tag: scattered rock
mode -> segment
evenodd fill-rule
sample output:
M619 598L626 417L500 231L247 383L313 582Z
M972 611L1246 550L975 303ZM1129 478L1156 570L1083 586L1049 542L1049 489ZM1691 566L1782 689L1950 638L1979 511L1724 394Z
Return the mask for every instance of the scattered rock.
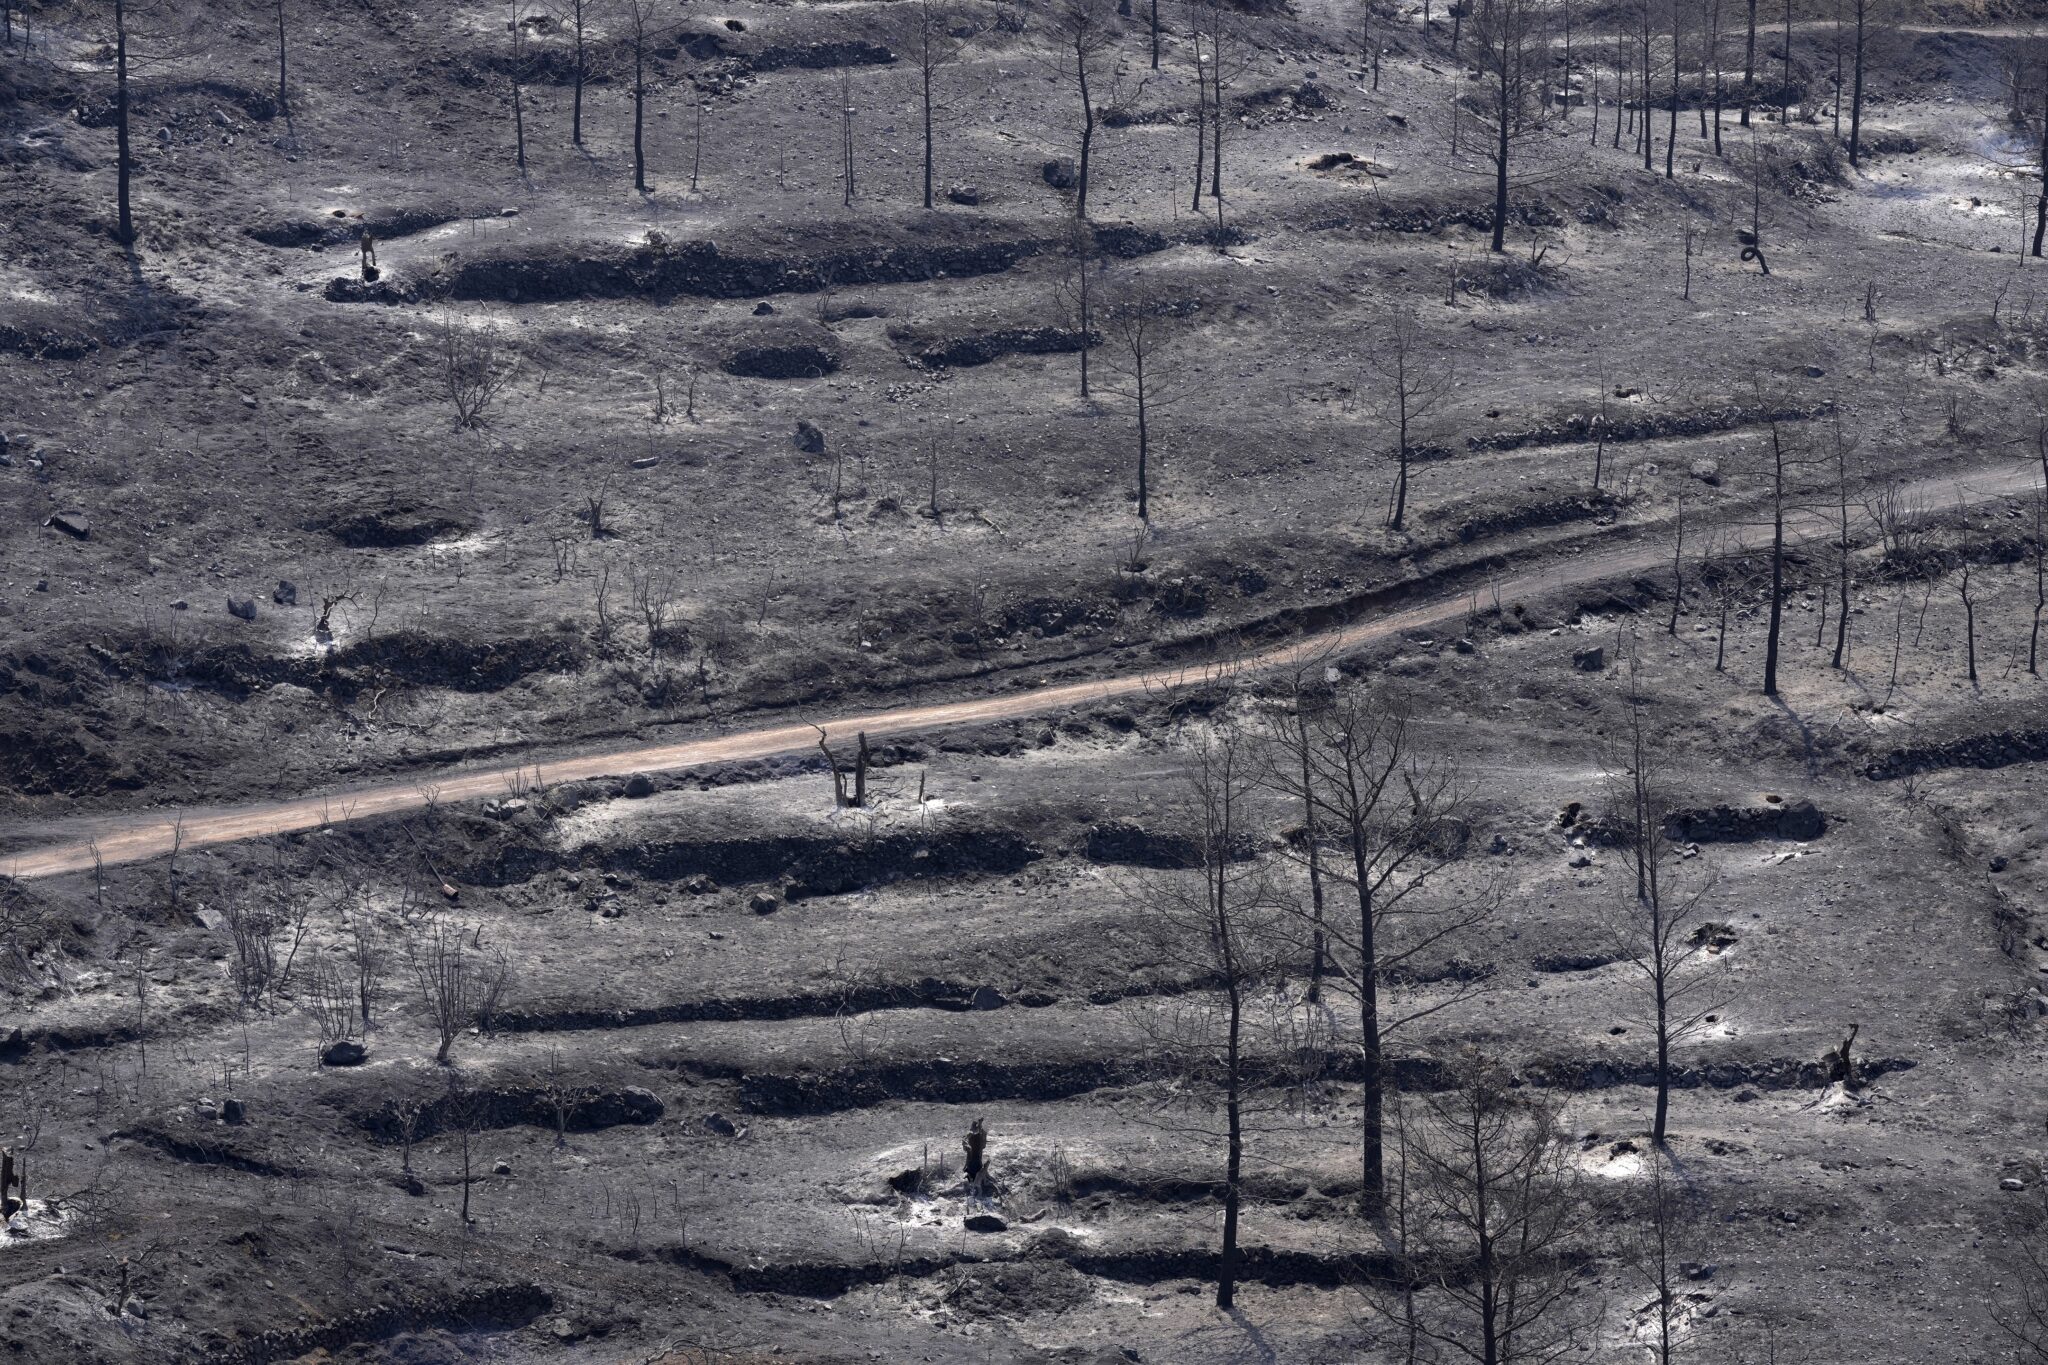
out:
M655 791L654 783L649 776L643 773L634 773L626 781L622 792L628 799L642 799L652 796Z
M503 798L487 802L483 809L486 816L500 820L508 819L528 809L528 803L522 798Z
M541 1328L560 1343L571 1344L582 1340L589 1335L588 1329L580 1320L567 1316L558 1316L546 1320L540 1324Z
M1690 472L1692 477L1710 486L1717 486L1722 482L1718 462L1710 459L1700 459L1691 463Z
M721 1113L714 1112L704 1118L704 1126L713 1133L728 1138L739 1136L742 1130Z
M976 1011L984 1011L1002 1008L1007 1002L1003 994L992 987L984 985L975 989L969 1001L969 1009Z
M636 470L643 470L658 466L662 460L659 456L647 456L633 459L630 463L630 467Z
M2026 1189L2026 1183L2023 1179L2016 1177L2007 1177L2000 1180L1999 1187L2002 1191L2014 1192Z
M1044 162L1041 168L1041 176L1047 184L1057 190L1071 190L1077 185L1078 177L1074 160L1062 157L1050 159Z
M246 1122L247 1116L245 1102L238 1098L230 1098L223 1101L220 1108L220 1119L225 1125L240 1125Z
M1737 932L1730 924L1717 921L1708 921L1699 925L1690 937L1692 945L1703 947L1711 953L1718 954L1733 946L1738 940Z
M344 1039L331 1044L321 1053L321 1061L324 1066L335 1067L348 1067L362 1064L367 1059L367 1047L357 1040Z
M978 1213L965 1218L963 1225L966 1230L979 1233L1000 1233L1008 1230L1008 1223L1001 1216L991 1213Z
M274 603L284 606L293 606L297 604L297 586L290 580L281 578L272 594Z
M775 895L765 891L755 893L749 898L748 906L756 915L765 915L775 912L779 907L780 902Z
M508 1176L512 1174L512 1167L508 1162L501 1160L493 1164L493 1174L499 1176Z
M251 623L257 619L257 607L253 598L237 599L230 595L227 599L227 609L230 615Z
M798 420L792 439L793 444L803 453L811 455L822 455L826 449L826 439L822 430L809 420Z
M966 206L979 206L982 201L982 194L978 187L971 184L956 184L947 191L947 199L954 204Z
M1591 648L1575 651L1572 658L1573 668L1583 672L1601 672L1604 668L1604 647L1596 646Z
M52 528L83 541L91 536L89 523L82 512L54 513L44 521L43 525L47 528Z
M768 302L764 300L758 303L752 311L754 316L769 316L775 314L777 310Z

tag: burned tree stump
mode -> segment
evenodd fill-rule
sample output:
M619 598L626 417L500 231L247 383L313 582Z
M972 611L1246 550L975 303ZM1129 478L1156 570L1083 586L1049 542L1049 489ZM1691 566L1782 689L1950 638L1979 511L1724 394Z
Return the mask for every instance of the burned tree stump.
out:
M986 1159L986 1148L988 1135L982 1120L975 1119L962 1143L965 1158L964 1172L970 1186L977 1189L985 1188L988 1182Z
M1840 1083L1846 1092L1853 1093L1862 1090L1863 1082L1858 1072L1853 1055L1853 1045L1861 1026L1852 1023L1851 1029L1838 1046L1824 1054L1822 1061L1828 1068L1828 1083Z
M13 1150L0 1147L0 1221L10 1217L16 1212L27 1208L25 1169L25 1160L19 1159ZM18 1190L18 1197L9 1195L10 1190Z

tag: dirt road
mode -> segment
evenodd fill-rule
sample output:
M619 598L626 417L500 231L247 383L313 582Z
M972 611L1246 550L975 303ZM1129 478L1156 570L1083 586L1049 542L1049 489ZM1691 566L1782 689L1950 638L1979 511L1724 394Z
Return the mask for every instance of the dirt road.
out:
M817 744L817 730L807 721L687 741L584 754L551 761L480 769L445 769L389 784L222 809L120 815L50 826L41 833L52 842L8 859L5 872L18 879L44 877L112 865L233 841L306 830L421 807L430 802L497 798L524 784L570 782L637 772L663 772L805 751ZM1238 674L1284 670L1458 618L1469 609L1470 597L1459 592L1204 668L1176 667L1031 689L990 697L820 718L834 738L864 732L876 738L1057 712L1130 695L1157 692ZM1671 547L1660 539L1619 544L1509 576L1498 583L1499 598L1528 600L1558 589L1660 568L1668 563ZM2032 492L2041 483L2041 466L2028 462L2003 462L1966 472L1932 477L1909 487L1908 496L1930 509ZM1833 529L1825 515L1804 512L1788 523L1788 538L1803 541L1826 537ZM1744 549L1770 543L1768 522L1742 527L1736 534Z

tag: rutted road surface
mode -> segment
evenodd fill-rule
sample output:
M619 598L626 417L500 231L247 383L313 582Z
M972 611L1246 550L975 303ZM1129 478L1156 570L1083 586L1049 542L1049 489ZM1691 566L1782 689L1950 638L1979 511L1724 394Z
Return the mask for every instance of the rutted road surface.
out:
M227 808L117 815L48 825L42 832L50 843L8 859L5 871L16 879L45 877L110 865L139 861L180 850L292 832L423 807L431 801L459 801L498 796L537 777L553 784L642 772L664 772L806 751L817 744L817 728L809 720L726 735L577 755L549 761L475 769L445 769L389 784ZM1461 591L1202 668L1175 667L1030 689L972 700L918 705L833 717L820 722L832 737L863 731L875 738L1026 717L1251 673L1286 670L1457 618L1469 608L1470 595ZM1497 583L1501 598L1533 599L1551 591L1659 568L1669 563L1669 544L1639 539L1511 575ZM1908 496L1933 509L2032 492L2043 480L2040 465L2008 463L1924 479L1908 487ZM1787 539L1800 542L1824 538L1835 529L1827 512L1788 513ZM1739 527L1733 534L1742 550L1770 544L1771 528L1766 522Z

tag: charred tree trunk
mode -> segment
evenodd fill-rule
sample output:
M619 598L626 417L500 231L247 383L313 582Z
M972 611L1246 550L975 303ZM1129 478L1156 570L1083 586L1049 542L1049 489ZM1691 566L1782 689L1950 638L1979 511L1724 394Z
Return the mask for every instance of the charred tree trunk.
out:
M1087 216L1087 204L1092 146L1095 129L1095 115L1090 95L1087 54L1083 51L1077 54L1077 74L1083 121L1077 172L1076 197L1076 217L1085 220Z
M2042 69L2043 79L2043 109L2040 157L2040 167L2042 178L2042 195L2037 201L2036 219L2031 254L2037 258L2043 257L2044 237L2048 237L2048 60L2044 60Z
M1665 178L1670 179L1674 177L1675 152L1681 97L1682 64L1680 46L1682 7L1674 4L1672 14L1672 72L1670 88L1670 105L1664 171Z
M1741 109L1739 120L1740 126L1751 127L1754 98L1758 0L1747 0L1747 33L1743 77Z
M934 147L932 69L928 54L921 61L921 104L923 137L922 190L923 207L927 210L934 209Z
M636 36L634 44L633 126L634 182L637 191L644 193L648 190L645 174L644 135L644 109L645 99L644 76L644 39Z
M572 20L574 25L574 57L572 107L572 145L580 147L582 143L581 120L586 67L584 10L587 0L574 0Z
M1361 1140L1362 1212L1375 1218L1385 1206L1385 1067L1378 1006L1376 919L1368 852L1371 835L1354 800L1352 824L1349 834L1358 899L1360 964L1357 982L1361 1031L1363 1103Z
M130 101L128 71L128 37L125 0L114 0L116 80L117 203L116 240L125 246L132 246L135 240L131 209Z
M1856 27L1854 53L1853 88L1848 156L1852 167L1860 165L1860 130L1864 95L1866 64L1866 31L1869 0L1856 0Z
M1768 697L1778 696L1778 674L1782 618L1785 551L1784 487L1785 481L1785 456L1776 423L1772 427L1773 463L1773 534L1771 558L1771 581L1765 670L1762 690Z
M276 21L278 90L277 100L280 112L289 113L287 70L287 37L285 0L275 0L275 17Z

